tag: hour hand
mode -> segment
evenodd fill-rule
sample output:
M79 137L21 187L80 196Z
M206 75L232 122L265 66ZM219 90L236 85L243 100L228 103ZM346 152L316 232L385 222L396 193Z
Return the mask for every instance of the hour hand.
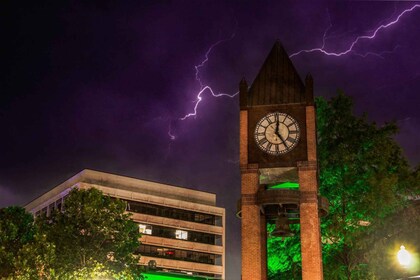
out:
M276 124L275 133L276 134L278 135L279 131L279 122L277 120Z
M279 132L279 123L277 120L276 124L275 133L280 139L281 137L281 136Z

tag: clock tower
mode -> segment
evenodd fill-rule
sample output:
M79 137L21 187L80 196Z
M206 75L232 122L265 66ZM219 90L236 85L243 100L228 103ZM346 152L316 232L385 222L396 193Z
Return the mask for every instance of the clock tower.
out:
M276 227L272 235L286 237L294 234L288 229L291 223L301 223L302 280L323 280L320 234L320 216L326 215L328 210L328 201L318 195L318 166L317 162L316 119L313 92L313 80L309 74L303 83L282 45L276 42L253 83L249 88L244 78L240 82L240 157L241 179L241 205L238 214L242 220L241 226L242 238L242 280L267 280L267 223L275 223Z

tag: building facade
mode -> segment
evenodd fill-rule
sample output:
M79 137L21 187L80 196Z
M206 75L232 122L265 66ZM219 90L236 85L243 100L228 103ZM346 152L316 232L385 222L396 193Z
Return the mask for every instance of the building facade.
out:
M43 214L48 214L55 209L61 209L65 202L66 197L72 188L86 189L91 188L99 189L106 195L127 201L127 212L132 213L132 219L139 225L139 231L142 235L140 247L137 252L141 254L140 265L147 266L151 261L156 265L156 270L183 276L192 275L218 279L225 279L225 208L216 207L216 195L211 193L127 177L85 169L71 178L27 204L25 208L35 216Z

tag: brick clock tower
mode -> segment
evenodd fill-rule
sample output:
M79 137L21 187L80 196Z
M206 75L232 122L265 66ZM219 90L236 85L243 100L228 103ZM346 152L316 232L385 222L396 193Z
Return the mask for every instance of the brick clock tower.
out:
M241 203L238 215L242 220L241 226L242 238L242 280L267 280L267 222L277 225L271 235L286 237L294 234L288 229L291 223L301 223L302 280L323 280L320 229L320 216L326 215L328 210L328 201L318 195L318 174L315 112L312 77L308 75L303 83L284 49L280 43L276 42L253 83L249 89L245 78L240 81L240 157L241 179Z

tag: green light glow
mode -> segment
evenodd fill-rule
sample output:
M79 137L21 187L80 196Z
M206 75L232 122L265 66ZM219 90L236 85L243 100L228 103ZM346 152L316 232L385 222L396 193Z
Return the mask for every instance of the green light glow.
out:
M192 276L176 274L167 273L159 272L145 272L147 273L142 273L142 277L143 276L145 280L183 280L187 279L194 280L204 280L213 279L211 278L196 276Z
M300 246L299 224L294 224L290 225L291 230L295 233L295 236L286 238L270 236L270 233L274 230L275 226L274 224L267 224L267 231L269 236L267 242L267 257L268 279L301 279L299 276L299 270L301 261Z
M276 185L270 186L269 185L268 189L297 189L299 188L299 184L294 182L284 182Z

